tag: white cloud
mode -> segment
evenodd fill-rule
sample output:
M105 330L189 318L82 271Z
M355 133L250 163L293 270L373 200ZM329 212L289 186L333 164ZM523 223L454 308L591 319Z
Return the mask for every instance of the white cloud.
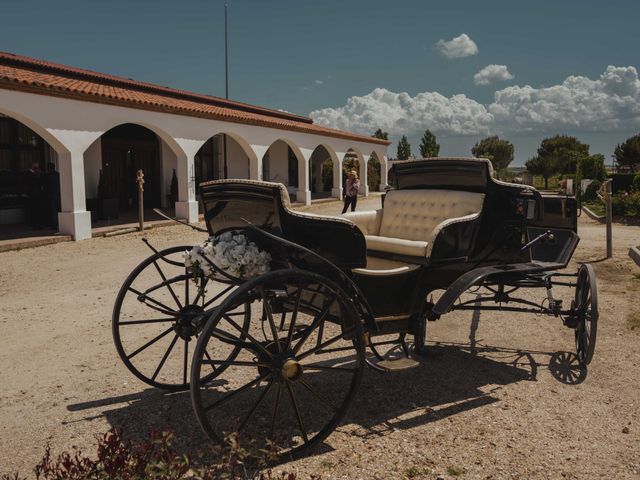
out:
M507 66L503 65L490 64L485 67L476 73L473 78L476 85L488 85L500 81L505 81L513 79L515 77L508 70Z
M560 84L542 88L527 86L511 86L495 92L493 102L487 105L482 104L461 94L447 97L435 92L423 92L412 96L407 93L396 93L379 87L367 95L350 97L343 107L317 109L309 114L317 123L351 131L369 134L378 127L394 135L406 134L410 136L420 134L427 128L442 135L480 135L505 133L581 131L598 132L628 131L640 128L640 82L635 66L619 67L609 66L598 79L593 80L583 76L570 76Z
M313 81L315 82L314 83L318 85L320 85L324 84L324 81L322 80L317 79Z
M435 44L435 48L444 56L449 59L454 59L461 58L477 54L479 50L475 42L466 34L464 33L448 41L441 39Z

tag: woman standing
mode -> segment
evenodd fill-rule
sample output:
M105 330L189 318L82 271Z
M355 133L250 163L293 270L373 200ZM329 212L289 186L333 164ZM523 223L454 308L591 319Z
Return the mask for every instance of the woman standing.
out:
M351 211L355 211L357 202L357 197L360 185L356 170L352 170L348 175L345 186L344 193L344 207L341 214L344 214L347 210L350 204L351 206Z

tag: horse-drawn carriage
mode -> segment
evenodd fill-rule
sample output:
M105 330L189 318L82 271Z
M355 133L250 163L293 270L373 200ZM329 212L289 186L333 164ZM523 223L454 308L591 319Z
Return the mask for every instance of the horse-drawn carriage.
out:
M397 164L392 169L393 189L387 192L380 210L327 217L290 210L288 193L282 184L239 180L221 180L202 184L201 195L210 242L196 252L190 245L156 251L132 272L119 292L112 317L116 347L126 366L145 383L168 390L191 390L192 404L201 427L215 441L234 431L262 445L273 442L292 457L329 435L343 418L356 393L365 366L384 372L420 367L416 359L425 347L427 324L456 309L495 310L553 315L575 331L576 356L584 366L592 360L598 316L595 276L591 265L581 264L576 273L563 273L577 245L577 203L571 196L544 196L530 187L495 181L489 161L474 159L435 159ZM568 303L553 297L553 285L576 287L574 297ZM542 303L516 294L520 289L545 288ZM463 295L471 289L485 294Z

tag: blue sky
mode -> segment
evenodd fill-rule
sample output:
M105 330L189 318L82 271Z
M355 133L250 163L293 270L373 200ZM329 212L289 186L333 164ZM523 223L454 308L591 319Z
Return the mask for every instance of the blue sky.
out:
M380 126L396 137L406 132L416 152L420 134L426 127L434 130L442 146L441 154L465 155L476 140L494 132L515 142L517 165L532 156L542 137L557 133L575 134L592 146L592 152L602 152L609 158L615 144L640 130L640 84L637 75L640 47L640 3L636 0L491 1L343 0L230 0L230 98L312 116L318 122L366 133ZM153 0L67 1L3 0L0 18L0 50L21 54L184 89L224 96L223 43L223 0ZM477 74L490 65L484 76ZM388 152L395 155L395 145Z

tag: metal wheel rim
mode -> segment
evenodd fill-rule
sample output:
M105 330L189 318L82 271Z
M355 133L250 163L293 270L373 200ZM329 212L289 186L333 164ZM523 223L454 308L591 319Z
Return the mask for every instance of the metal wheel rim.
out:
M364 344L362 336L362 326L352 306L345 301L340 290L335 284L320 276L312 273L293 270L271 272L246 283L222 304L219 313L211 316L200 337L194 353L191 375L191 391L193 407L201 427L210 439L219 443L223 441L221 433L211 424L216 420L210 420L207 411L212 411L229 396L240 395L254 388L262 388L261 393L249 402L251 407L239 412L237 425L242 429L256 420L258 409L267 410L271 409L271 404L262 405L263 402L273 402L273 407L270 430L273 437L276 420L281 423L282 409L279 402L286 397L291 403L291 409L297 417L297 422L292 418L284 419L293 424L297 423L304 441L296 446L289 446L278 453L278 457L295 458L327 437L341 421L353 400L361 379L364 363ZM337 292L336 298L345 303L349 311L353 340L349 340L354 358L353 367L348 368L336 367L317 367L321 369L349 370L352 372L341 372L351 376L347 381L348 389L343 390L344 396L338 405L332 405L335 409L329 420L323 423L322 428L314 432L304 432L305 424L309 417L308 410L295 403L300 401L300 394L310 387L303 383L305 378L302 374L299 380L293 381L270 378L267 373L262 380L259 369L256 377L215 401L213 406L204 399L203 386L200 380L200 373L203 363L202 349L209 343L210 336L219 325L225 311L245 295L274 280L285 278L300 284L305 281L314 282L324 282L333 292ZM302 347L293 359L299 362L306 374L308 366L307 359L311 357L302 340ZM314 328L303 330L300 337L291 340L291 346L295 349L309 329L313 332L306 337L309 338L321 328L319 324ZM337 403L333 397L329 401L317 392L318 404L322 400L326 403ZM233 409L240 409L237 397ZM276 376L276 369L273 369L271 375ZM266 361L266 356L262 356L260 361ZM283 353L286 345L282 340ZM253 323L259 321L254 315ZM288 330L286 337L291 337ZM328 350L328 345L322 350Z
M595 349L597 335L598 309L597 286L593 267L589 264L583 264L579 269L574 302L578 324L575 330L576 351L579 362L584 365L588 365L592 360Z
M112 316L112 333L117 352L125 365L137 378L151 386L169 391L183 391L189 389L189 379L191 355L189 351L197 338L197 334L187 341L179 337L175 326L178 320L174 319L166 322L167 327L162 333L167 332L159 338L158 343L164 338L173 337L167 350L158 359L157 370L146 374L132 361L131 354L136 350L127 349L123 344L123 337L121 330L130 320L121 320L123 304L127 295L132 293L130 288L138 277L148 268L154 268L154 262L157 266L162 259L170 255L183 252L193 247L191 246L177 246L161 250L146 258L129 274L121 287L116 299ZM159 381L157 379L167 361L181 349L181 354L183 366L182 381L178 383ZM213 372L205 377L202 381L211 381L218 374ZM247 323L250 318L247 309L247 315L243 323ZM215 307L215 301L206 308L209 309ZM180 280L170 285L173 286L184 281ZM158 312L158 316L162 316L162 312ZM209 300L203 300L205 305ZM197 287L193 285L193 292Z

